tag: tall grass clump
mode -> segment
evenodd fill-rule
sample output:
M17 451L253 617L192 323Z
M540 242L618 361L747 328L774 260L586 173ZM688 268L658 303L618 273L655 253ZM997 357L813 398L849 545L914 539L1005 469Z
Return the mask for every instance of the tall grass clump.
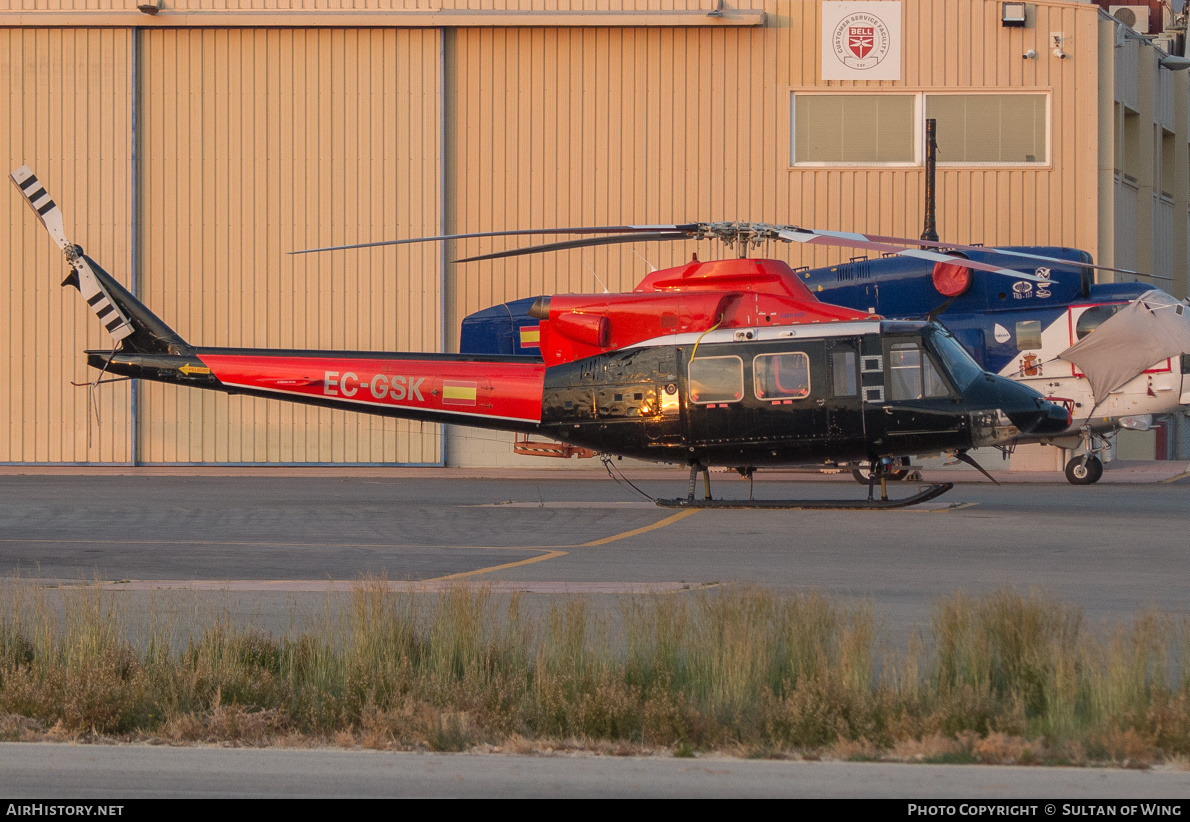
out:
M43 589L15 578L0 583L4 614L0 621L0 712L35 719L63 729L104 733L128 732L157 720L156 706L145 698L149 690L149 678L142 659L133 651L126 638L126 621L115 600L102 597L96 588L86 587L63 601L62 613L54 614L46 603Z
M344 603L328 604L311 629L276 636L240 624L229 613L184 616L153 599L145 617L129 618L120 595L88 584L50 591L31 580L0 581L0 738L157 739L258 744L313 742L452 751L486 744L519 750L570 744L614 751L719 749L762 755L802 754L970 761L1143 761L1190 754L1190 624L1165 614L1144 610L1127 625L1088 626L1079 609L1040 595L1004 590L981 596L958 593L936 602L928 626L894 644L869 605L739 586L683 593L625 597L611 610L581 597L557 597L542 605L480 587L458 587L435 593L394 593L384 579L363 579Z

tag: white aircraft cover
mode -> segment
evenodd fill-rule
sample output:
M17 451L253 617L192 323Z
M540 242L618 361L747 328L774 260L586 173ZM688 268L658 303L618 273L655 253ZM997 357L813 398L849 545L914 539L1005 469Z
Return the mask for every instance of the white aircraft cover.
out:
M1101 403L1109 394L1149 368L1167 358L1190 351L1190 308L1167 293L1155 288L1147 292L1106 320L1095 330L1058 355L1059 359L1073 363L1087 376L1097 405Z

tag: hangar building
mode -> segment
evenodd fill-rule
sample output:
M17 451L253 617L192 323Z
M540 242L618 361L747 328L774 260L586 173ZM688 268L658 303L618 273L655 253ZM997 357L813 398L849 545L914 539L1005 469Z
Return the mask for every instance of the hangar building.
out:
M443 261L504 246L482 241L297 256L287 250L384 239L513 228L740 219L916 237L923 223L923 122L940 121L939 232L955 242L1070 245L1091 251L1098 260L1137 266L1177 296L1186 296L1190 181L1189 72L1183 71L1185 3L1133 0L1134 29L1109 16L1117 8L1070 0L876 0L883 24L867 68L830 63L840 4L810 0L142 0L0 0L0 152L7 169L30 164L63 208L69 235L191 342L208 345L437 351L457 348L459 320L496 302L553 292L629 289L648 269L721 252L693 244L625 246L458 266ZM0 198L0 336L0 463L542 465L511 454L511 436L411 423L152 384L71 387L90 378L80 351L109 344L74 292L58 288L65 264L15 193ZM849 254L784 246L765 249L795 266L834 263Z

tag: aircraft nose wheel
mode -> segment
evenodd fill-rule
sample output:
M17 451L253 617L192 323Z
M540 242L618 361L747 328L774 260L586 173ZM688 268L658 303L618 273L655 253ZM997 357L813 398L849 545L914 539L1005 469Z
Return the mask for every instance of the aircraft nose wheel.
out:
M1066 465L1065 473L1069 482L1076 485L1087 485L1096 483L1102 476L1103 470L1103 463L1099 458L1093 455L1072 458Z
M886 479L893 481L902 481L908 478L911 472L908 467L911 463L910 457L900 457L899 462L901 467L894 467L890 464ZM867 466L853 468L851 472L855 481L865 486L869 485L871 477L871 469Z

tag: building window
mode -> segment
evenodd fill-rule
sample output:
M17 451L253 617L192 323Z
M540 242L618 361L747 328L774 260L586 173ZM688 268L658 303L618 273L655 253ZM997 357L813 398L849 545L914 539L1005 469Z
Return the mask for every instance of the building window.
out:
M1169 200L1174 200L1173 193L1175 191L1176 141L1174 133L1158 127L1160 135L1159 155L1159 174L1154 176L1160 180L1160 191L1162 196Z
M1049 162L1049 95L983 93L957 94L824 94L799 92L792 95L792 164L803 166L838 166L861 165L892 166L919 165L923 161L920 146L926 118L938 120L939 165L1043 165Z
M1138 184L1141 172L1140 153L1140 114L1124 107L1123 114L1122 167L1125 180L1134 184Z
M911 165L917 162L917 95L893 94L872 95L862 94L796 94L793 100L793 143L792 160L796 164L841 165Z
M937 120L939 165L960 164L993 165L1005 164L1018 165L1048 163L1048 97L1043 94L928 94L925 103L926 117Z

